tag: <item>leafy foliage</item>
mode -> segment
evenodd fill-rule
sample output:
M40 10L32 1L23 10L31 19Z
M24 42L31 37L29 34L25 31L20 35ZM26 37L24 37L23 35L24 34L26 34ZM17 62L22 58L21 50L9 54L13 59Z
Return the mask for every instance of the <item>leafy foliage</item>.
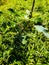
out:
M33 26L37 25L41 25L49 30L49 7L48 9L49 5L49 1L47 0L36 0L34 10L32 14L32 18L31 19L27 18L29 19L25 19L26 14L26 10L29 10L30 12L32 0L13 0L15 1L11 0L8 0L7 4L4 3L4 4L0 6L0 65L49 65L49 38L48 38L41 32L36 31L35 27Z

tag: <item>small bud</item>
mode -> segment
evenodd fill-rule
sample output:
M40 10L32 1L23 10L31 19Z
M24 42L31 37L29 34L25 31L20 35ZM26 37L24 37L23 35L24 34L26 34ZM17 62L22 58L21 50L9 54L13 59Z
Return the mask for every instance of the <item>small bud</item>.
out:
M30 13L30 11L28 10L26 10L27 15L31 14Z

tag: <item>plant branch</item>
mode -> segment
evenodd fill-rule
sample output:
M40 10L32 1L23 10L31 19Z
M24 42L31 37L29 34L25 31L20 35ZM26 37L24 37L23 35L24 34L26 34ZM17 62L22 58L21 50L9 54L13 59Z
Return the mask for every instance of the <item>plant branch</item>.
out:
M32 18L32 13L34 9L35 1L36 0L33 0L32 5L31 11L29 17Z

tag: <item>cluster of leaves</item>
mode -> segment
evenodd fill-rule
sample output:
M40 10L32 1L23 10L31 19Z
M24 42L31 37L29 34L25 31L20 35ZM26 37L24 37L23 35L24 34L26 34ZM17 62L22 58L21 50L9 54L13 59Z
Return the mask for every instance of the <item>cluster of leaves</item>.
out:
M27 14L26 13L25 11L27 7L29 9L30 9L30 6L32 1L28 0L29 1L25 0L18 1L16 0L14 1L17 1L16 7L17 6L19 7L14 9L15 8L9 8L5 11L7 12L0 11L0 65L49 65L49 38L47 38L42 34L44 33L41 33L37 32L35 28L34 29L34 25L42 25L48 28L49 30L49 17L48 19L49 15L48 8L47 9L45 8L45 12L43 8L45 7L40 8L39 9L39 5L36 4L38 7L37 9L36 5L33 13L33 18L27 20L23 17ZM41 0L38 0L37 3L40 1ZM25 9L25 7L23 6L27 6L26 7ZM22 1L22 3L20 2ZM28 6L27 4L28 2ZM20 6L21 4L22 6ZM45 4L45 1L44 2ZM26 5L25 4L26 2Z

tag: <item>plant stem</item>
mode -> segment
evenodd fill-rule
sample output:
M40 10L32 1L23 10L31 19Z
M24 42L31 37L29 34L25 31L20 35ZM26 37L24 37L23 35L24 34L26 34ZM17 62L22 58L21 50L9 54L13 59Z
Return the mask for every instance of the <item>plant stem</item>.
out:
M34 9L35 1L36 0L33 0L32 5L31 11L29 17L30 18L32 18L32 13Z

